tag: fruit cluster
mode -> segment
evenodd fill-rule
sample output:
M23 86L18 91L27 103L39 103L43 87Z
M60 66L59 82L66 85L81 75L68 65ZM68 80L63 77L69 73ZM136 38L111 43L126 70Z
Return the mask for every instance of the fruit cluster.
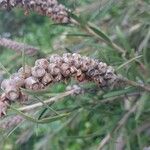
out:
M36 12L42 15L50 17L51 19L57 23L66 23L70 22L70 18L69 18L67 9L61 4L59 4L57 0L8 0L1 0L0 3L0 9L11 9L15 7L20 7L24 9L27 14L30 10L31 10Z
M35 47L28 45L27 45L23 43L21 43L14 41L11 40L6 38L0 38L0 46L2 46L13 50L17 52L17 53L21 53L21 50L24 50L25 54L29 55L33 55L37 53L38 50L39 52L39 49Z
M20 88L23 88L36 91L37 90L45 89L47 86L53 83L61 81L64 81L71 77L75 78L76 80L80 82L85 81L92 81L98 84L101 88L113 86L119 79L114 70L113 67L109 66L105 63L99 61L85 56L81 56L81 55L76 53L72 54L70 53L66 53L62 55L64 56L60 56L56 54L55 54L46 59L44 58L43 58L36 60L35 64L33 67L27 66L27 65L19 69L17 73L11 75L9 79L4 79L1 85L1 89L5 92L1 95L0 100L0 113L1 115L5 114L6 107L5 102L11 103L17 100L21 102L28 99L28 95L24 94L21 90Z

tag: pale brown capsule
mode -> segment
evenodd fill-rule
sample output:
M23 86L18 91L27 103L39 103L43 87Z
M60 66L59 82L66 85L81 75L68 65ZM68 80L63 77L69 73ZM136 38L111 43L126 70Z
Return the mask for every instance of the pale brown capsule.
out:
M12 86L10 86L6 88L5 91L6 97L11 101L13 101L17 99L18 98L19 98L20 93L19 88Z
M1 89L4 90L10 85L10 80L8 79L6 79L2 81L1 85Z
M55 76L59 74L61 73L59 72L61 72L59 67L57 67L59 66L54 63L50 63L48 67L48 71L51 75Z
M96 77L94 76L100 75L98 70L94 68L90 68L86 73L87 76L91 78Z
M27 78L31 76L31 67L26 65L24 66L26 67L21 67L18 71L18 72L23 78Z
M107 64L102 62L101 61L98 65L99 74L102 74L106 73L107 69Z
M85 75L86 74L82 73L83 72L79 69L76 74L76 79L80 82L84 81L85 79Z
M53 54L52 57L51 55L49 59L50 63L54 63L58 65L60 65L63 61L62 57L61 57L57 54Z
M45 69L39 66L34 66L32 69L32 76L39 78L40 78L44 76L46 72Z
M53 81L56 82L58 82L62 80L63 78L61 74L57 74L59 75L55 76Z
M68 64L71 65L73 64L73 58L71 53L67 53L63 54L62 58L63 56L63 61Z
M106 72L105 76L103 77L106 79L111 79L114 73L114 69L110 66L108 66Z
M70 67L67 63L63 63L61 66L61 74L65 77L67 77L71 74Z
M80 54L75 53L73 54L72 55L73 59L73 63L74 65L77 69L80 68L81 64L82 65L81 57L82 58Z
M39 80L36 78L32 76L28 78L25 80L25 88L34 90L38 90L39 88Z
M21 76L19 75L21 74L15 73L17 74L13 74L10 79L10 84L16 87L18 87L18 88L23 86L25 82L25 79Z
M77 73L77 68L73 66L71 66L70 69L71 74L74 76L75 73Z
M44 85L46 85L52 82L53 81L53 77L48 73L46 73L43 77L41 81Z
M49 64L49 62L47 61L48 60L43 58L41 59L36 60L35 65L36 66L40 66L42 68L47 69Z
M79 82L83 82L86 78L85 79L85 74L81 74L80 76L76 76L76 78Z
M76 76L80 76L82 73L81 69L78 69L76 75Z

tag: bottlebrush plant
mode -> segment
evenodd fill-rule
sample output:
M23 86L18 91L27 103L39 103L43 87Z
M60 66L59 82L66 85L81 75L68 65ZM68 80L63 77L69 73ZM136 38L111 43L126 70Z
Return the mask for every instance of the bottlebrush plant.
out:
M2 135L1 140L7 144L1 144L0 149L20 149L20 145L22 149L57 149L73 150L76 149L95 149L99 150L106 149L114 149L118 150L129 149L135 149L144 150L149 148L149 136L150 122L149 118L150 94L150 86L149 82L150 72L150 53L148 49L150 33L146 15L148 12L147 5L148 1L117 1L100 1L92 0L90 3L85 0L81 2L49 0L0 0L0 48L1 52L0 59L0 73L4 79L1 81L0 105L0 131ZM24 16L21 14L24 10ZM14 139L16 143L14 146Z

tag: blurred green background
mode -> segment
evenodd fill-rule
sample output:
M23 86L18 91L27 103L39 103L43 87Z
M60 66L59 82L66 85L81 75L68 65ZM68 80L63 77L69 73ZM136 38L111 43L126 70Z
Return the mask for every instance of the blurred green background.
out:
M84 24L83 27L71 24L65 25L56 24L47 17L31 13L27 17L22 10L18 9L11 11L0 11L0 37L9 38L13 40L35 46L40 49L36 55L32 56L25 55L25 64L33 65L36 58L47 57L53 53L61 54L65 52L74 52L104 61L115 68L119 74L121 74L129 79L142 83L150 83L150 77L150 1L148 0L68 0L60 0L65 6L71 9L74 14L80 16L80 21ZM45 124L39 124L33 123L27 120L17 126L1 131L0 142L0 150L95 150L102 139L114 128L125 113L130 109L135 96L130 94L137 94L136 99L140 101L138 109L128 120L126 124L121 127L121 129L113 134L109 142L104 149L115 150L146 150L143 148L150 147L150 93L137 90L129 93L124 90L131 87L102 90L94 84L88 83L82 83L80 86L85 90L84 94L73 96L68 96L61 102L51 105L52 109L60 113L67 112L71 112L70 116L54 122ZM0 46L0 64L11 73L16 72L22 65L22 59L21 54L16 53L12 50ZM116 49L95 36L90 34L85 30L84 26L87 22L91 22L97 26L102 32L106 33L111 40L125 50L125 56L121 55ZM43 100L53 93L58 93L65 92L66 86L77 83L72 79L66 83L59 83L50 87L47 95L38 96ZM7 74L1 66L1 78L8 78ZM40 108L36 113L35 117L38 117L45 108ZM123 148L117 149L119 139L123 144ZM10 111L5 119L12 117L15 113ZM53 111L47 110L45 115L54 115ZM100 102L107 99L111 100L106 103Z

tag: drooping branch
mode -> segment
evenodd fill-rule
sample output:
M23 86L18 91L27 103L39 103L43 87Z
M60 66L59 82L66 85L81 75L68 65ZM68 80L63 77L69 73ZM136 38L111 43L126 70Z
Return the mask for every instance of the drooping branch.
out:
M61 4L59 4L57 0L1 0L0 3L0 9L6 9L10 10L16 7L19 7L24 9L26 14L30 11L33 11L38 13L38 14L50 17L51 19L57 23L66 23L70 22L70 19L66 7Z
M28 55L33 55L37 53L38 50L39 52L39 49L35 47L22 43L18 42L5 38L0 38L0 46L2 46L13 50L18 53L21 53L22 51L26 52L24 53Z

